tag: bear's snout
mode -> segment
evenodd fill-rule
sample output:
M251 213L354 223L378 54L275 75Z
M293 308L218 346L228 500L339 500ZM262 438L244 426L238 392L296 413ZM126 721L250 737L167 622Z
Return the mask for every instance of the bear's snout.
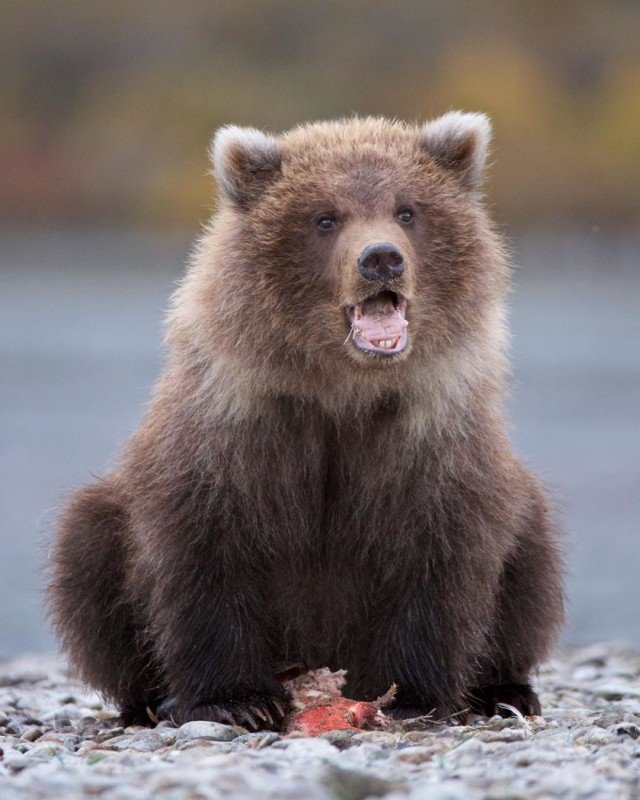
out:
M370 244L365 248L357 262L360 273L368 280L374 280L385 283L395 278L401 277L405 269L403 254L393 245L386 242Z

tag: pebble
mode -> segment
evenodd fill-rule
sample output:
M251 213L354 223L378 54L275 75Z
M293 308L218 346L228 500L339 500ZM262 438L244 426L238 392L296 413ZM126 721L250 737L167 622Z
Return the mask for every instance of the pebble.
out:
M322 738L329 742L334 746L340 750L345 749L351 745L353 738L356 733L355 730L344 729L332 731L322 734Z
M38 738L42 737L43 733L42 729L36 726L30 726L20 736L21 740L30 742L34 742Z
M640 726L637 724L632 722L624 721L623 723L611 725L608 729L611 733L621 736L627 736L633 739L638 739L640 736Z
M105 739L101 744L101 748L104 750L114 750L119 751L128 749L134 737L124 734Z
M267 747L282 739L281 735L275 732L269 731L263 731L261 732L244 734L238 735L236 739L233 741L234 747L240 747L245 746L252 749L255 749Z
M23 722L22 718L14 718L9 719L6 725L6 729L8 733L14 734L20 736L24 733L27 727Z
M352 737L350 743L354 745L358 745L364 743L375 745L383 749L396 748L398 744L398 735L381 731L367 731L360 733L355 733Z
M237 737L236 731L230 726L219 723L202 721L192 721L185 724L178 728L175 741L178 746L190 740L198 739L211 741L228 742Z
M579 729L574 737L574 741L581 744L598 745L605 745L615 741L615 736L608 731L597 727Z
M221 742L209 739L200 738L196 738L180 742L176 742L175 749L182 752L183 751L199 748L208 748L218 753L221 752L231 752L233 748L230 742Z
M436 734L422 731L410 731L400 737L400 744L421 744L434 742L436 738Z
M484 731L477 734L477 740L488 743L524 741L527 736L527 732L523 729L515 729L506 728L496 731Z
M431 748L422 746L411 746L399 751L395 756L395 761L413 764L422 764L430 760L435 756Z
M162 736L153 730L142 728L134 733L130 741L129 748L139 752L154 752L165 747L166 743Z
M155 735L158 736L162 739L164 746L169 746L175 744L177 736L177 728L173 727L165 727L157 726L154 730Z
M394 723L389 729L332 731L316 739L268 732L253 733L218 723L191 722L179 727L164 721L154 728L123 727L114 710L67 677L63 665L50 659L26 659L0 666L4 681L0 688L0 799L7 800L92 797L117 800L143 800L151 795L159 800L244 800L249 797L294 800L326 800L330 797L369 798L384 796L388 800L475 800L517 798L536 800L571 800L575 798L635 800L640 782L640 655L626 648L602 644L566 652L541 669L538 681L545 717L522 720L514 718L473 719L455 726Z
M70 751L74 751L80 740L80 736L76 734L57 732L50 732L41 736L38 740L39 743L47 742L52 742L61 745Z
M124 734L124 727L115 727L108 729L99 729L95 737L97 742L103 742L109 739L117 737Z
M47 742L42 744L38 744L32 747L25 755L29 761L48 761L55 757L59 757L65 750L62 746L51 742Z

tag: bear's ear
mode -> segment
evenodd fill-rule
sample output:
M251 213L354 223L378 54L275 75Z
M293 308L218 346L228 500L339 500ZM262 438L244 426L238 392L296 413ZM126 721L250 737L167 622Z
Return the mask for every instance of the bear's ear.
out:
M479 113L467 113L452 111L426 124L421 128L420 137L422 146L434 160L442 166L456 172L467 186L473 189L478 188L482 180L486 163L491 135L491 123L486 115Z
M246 206L261 193L267 184L279 171L281 167L282 155L280 145L276 139L250 127L225 126L219 129L214 136L211 147L211 156L218 185L222 194L235 203L241 206Z

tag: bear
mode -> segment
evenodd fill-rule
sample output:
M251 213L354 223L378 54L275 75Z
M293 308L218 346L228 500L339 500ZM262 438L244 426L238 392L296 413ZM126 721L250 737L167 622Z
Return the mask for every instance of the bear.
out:
M48 599L53 624L71 664L81 678L117 705L125 724L150 724L151 719L210 720L258 729L282 727L289 701L279 676L285 665L347 670L346 696L369 701L397 686L390 714L400 719L433 712L440 719L463 712L540 714L540 703L530 681L535 668L547 657L563 619L562 541L543 486L509 447L502 405L507 379L505 305L509 289L509 260L504 243L485 209L482 186L491 135L490 121L482 114L451 112L420 126L370 117L305 124L277 137L252 128L222 127L212 141L212 162L220 197L217 210L202 234L169 310L166 363L143 421L108 474L73 493L60 514L52 552Z

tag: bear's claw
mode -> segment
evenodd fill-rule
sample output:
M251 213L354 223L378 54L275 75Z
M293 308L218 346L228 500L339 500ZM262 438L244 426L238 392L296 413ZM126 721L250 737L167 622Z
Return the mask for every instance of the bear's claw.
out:
M471 693L471 704L472 710L490 717L497 714L503 717L514 716L513 711L503 706L510 706L525 716L541 716L541 705L538 697L530 684L508 683L493 684L474 689Z
M215 702L203 702L193 706L186 706L174 698L169 698L160 705L157 712L159 718L170 720L177 724L182 724L192 721L209 721L244 727L251 731L280 728L287 712L286 702L272 696L254 694L238 700L223 700Z

